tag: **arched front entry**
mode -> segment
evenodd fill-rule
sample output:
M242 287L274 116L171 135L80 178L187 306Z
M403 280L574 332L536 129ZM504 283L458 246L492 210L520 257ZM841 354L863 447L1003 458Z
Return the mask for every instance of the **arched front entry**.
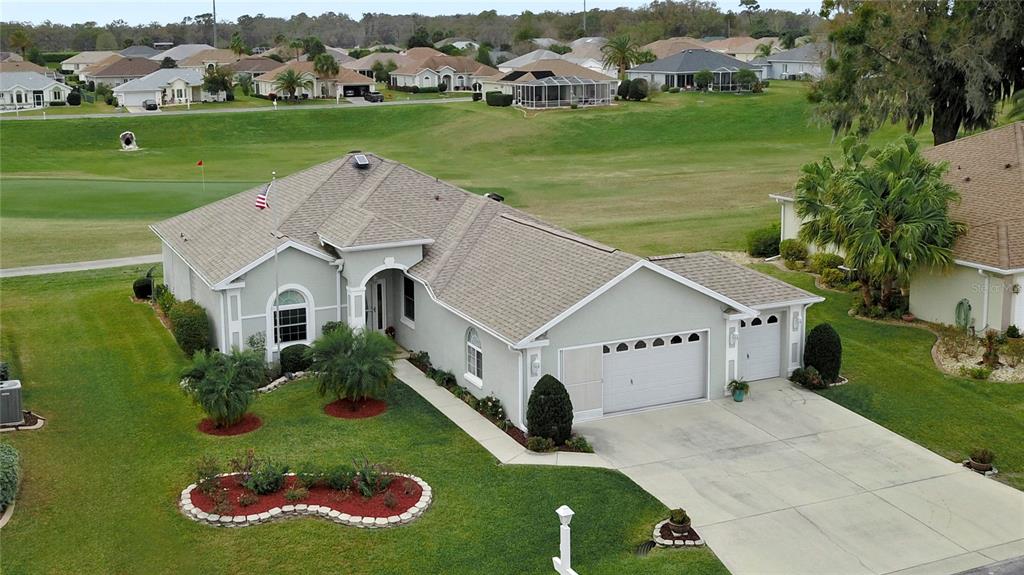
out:
M401 310L393 309L394 303L401 300L402 295L404 272L407 268L396 262L379 266L371 270L358 280L347 287L348 304L347 323L355 329L366 328L385 333L400 316Z

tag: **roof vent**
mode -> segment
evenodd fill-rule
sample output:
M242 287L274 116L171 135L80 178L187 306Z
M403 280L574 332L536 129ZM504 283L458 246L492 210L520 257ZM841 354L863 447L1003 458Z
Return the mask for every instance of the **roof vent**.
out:
M368 169L370 165L369 161L366 155L362 154L356 154L353 159L356 167L359 169Z
M504 202L505 197L497 193L489 192L484 195L488 198L498 202Z

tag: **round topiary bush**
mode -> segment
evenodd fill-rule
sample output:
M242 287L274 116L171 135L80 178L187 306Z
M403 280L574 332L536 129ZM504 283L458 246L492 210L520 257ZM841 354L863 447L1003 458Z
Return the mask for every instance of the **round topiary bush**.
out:
M14 500L18 490L21 478L20 456L17 450L11 445L7 443L0 443L0 512L3 512Z
M79 91L76 90L69 93L66 100L67 104L71 106L79 106L81 103L81 95Z
M623 79L620 83L617 88L616 94L619 98L626 99L629 95L632 80L628 79Z
M773 224L766 227L752 230L746 234L746 241L747 253L754 257L771 257L779 254L780 234L780 228L778 224Z
M814 327L807 336L804 354L804 363L806 367L813 367L818 371L825 383L833 383L838 380L842 356L841 338L831 325L827 323L823 323Z
M146 277L136 279L133 283L133 290L134 294L137 299L148 299L152 296L153 286L152 278Z
M210 335L211 329L210 322L205 310L195 302L191 300L175 302L170 310L169 316L172 326L172 332L181 349L190 357L198 350L210 350Z
M542 437L550 439L557 445L563 445L571 436L573 416L573 409L570 397L563 384L550 374L546 374L538 381L531 394L528 402L527 417L527 428L529 436Z
M635 101L642 101L648 97L650 90L647 80L639 78L632 81L629 86L628 99Z
M281 369L283 373L293 373L301 371L305 371L309 368L311 361L308 356L309 346L302 344L296 344L282 349L280 353L280 359Z

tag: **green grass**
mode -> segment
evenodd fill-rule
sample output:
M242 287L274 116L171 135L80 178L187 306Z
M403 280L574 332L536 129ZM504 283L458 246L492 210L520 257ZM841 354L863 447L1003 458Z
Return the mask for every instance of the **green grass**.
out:
M725 570L709 550L657 551L645 559L631 554L666 510L618 471L499 465L487 452L403 384L390 389L386 414L369 420L338 420L326 416L310 382L297 382L258 399L253 410L265 420L264 428L243 436L217 439L194 430L202 415L177 388L177 375L185 360L149 307L129 302L129 284L143 268L123 269L1 280L4 313L0 319L0 350L24 383L26 406L50 418L44 430L5 435L22 453L25 478L12 521L4 528L0 572L11 575L38 573L344 573L348 574L495 573L549 573L558 542L556 508L564 502L577 511L573 526L575 564L585 574L725 574ZM250 447L265 456L288 462L345 462L363 455L425 478L434 488L435 501L422 518L408 526L389 530L360 530L308 518L232 530L204 527L183 517L175 508L179 491L191 481L192 465L202 455L230 456Z
M99 114L124 113L124 109L108 105L103 100L98 100L92 103L83 101L79 106L66 106L48 107L27 111L22 111L17 114L21 116L41 116L45 110L47 118L57 116L87 114ZM2 117L15 117L14 113L5 113ZM4 124L5 131L10 124Z
M929 352L936 338L931 332L919 328L882 324L849 317L847 313L854 296L816 289L810 275L783 271L773 266L761 265L758 269L777 276L804 289L823 295L827 300L810 308L808 318L809 327L821 322L830 322L842 337L844 358L842 373L850 379L850 383L823 391L824 396L954 461L965 460L973 448L988 448L996 452L997 479L1019 489L1024 487L1024 385L973 380L945 375L936 368Z
M705 249L742 248L744 231L776 221L779 209L766 195L790 189L802 164L836 150L829 131L812 125L803 83L773 82L770 90L762 95L706 94L662 94L653 102L625 103L602 109L553 111L527 114L513 108L493 108L480 103L347 109L296 110L283 114L210 114L171 117L147 116L4 124L0 148L0 183L5 189L24 177L51 179L112 179L154 182L197 182L196 160L205 159L209 181L246 182L268 178L272 169L282 176L357 149L380 153L479 193L498 191L512 205L620 248L644 255ZM8 215L6 201L0 208L0 231L4 260L26 265L111 257L110 234L100 227L110 220L103 205L79 205L78 227L69 228L45 210L14 227L18 235L7 237ZM159 247L144 225L165 216L151 213L151 194L120 195L122 230L136 254L154 253ZM39 201L56 208L67 204L72 187L54 184ZM143 152L121 153L116 136L127 128L137 133ZM892 138L897 128L879 131L877 139ZM189 199L176 208L181 212L197 204ZM44 235L53 228L65 230L58 236ZM209 201L220 197L220 190L208 194Z

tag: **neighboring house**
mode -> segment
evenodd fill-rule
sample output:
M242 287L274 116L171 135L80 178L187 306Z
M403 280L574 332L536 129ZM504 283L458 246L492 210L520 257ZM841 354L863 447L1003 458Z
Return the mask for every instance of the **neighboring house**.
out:
M276 361L279 348L313 343L327 322L342 321L355 328L394 333L396 342L407 350L427 351L435 368L451 371L476 397L498 396L516 427L525 428L526 401L540 376L551 373L566 385L578 420L664 405L724 397L729 380L784 377L801 364L807 307L823 299L709 252L644 259L560 229L502 203L463 190L401 164L371 155L346 156L279 179L273 184L266 211L255 208L257 189L232 196L150 226L162 243L164 280L177 299L193 299L210 315L212 345L220 350L247 349L250 336L265 335L267 360Z
M20 62L24 60L21 55L15 52L4 51L0 51L0 62Z
M539 38L534 38L529 41L535 46L542 49L547 49L554 45L559 45L563 43L559 40L548 37L543 37Z
M349 62L355 61L356 59L348 55L347 51L341 48L331 47L325 47L325 53L332 56L339 65ZM310 60L309 55L304 53L299 58L300 61L305 61Z
M53 102L65 102L71 91L70 87L48 76L31 71L0 72L0 109L22 109L46 106Z
M626 71L627 78L631 80L641 78L647 80L652 88L659 88L664 85L688 90L696 88L695 75L699 72L705 70L712 72L714 78L710 89L714 91L740 91L749 89L734 82L734 76L742 69L752 69L760 79L763 73L762 69L727 55L707 49L698 50L694 49L681 52L653 62L639 65Z
M958 239L953 250L955 264L951 271L923 270L913 277L909 286L910 311L918 318L931 322L955 324L957 304L966 299L971 311L971 325L978 334L990 328L1004 330L1010 325L1024 327L1024 121L955 140L921 152L929 161L950 163L945 180L961 194L961 201L950 206L951 217L968 225L968 233ZM797 237L801 221L796 214L792 197L776 195L772 198L781 204L782 240Z
M226 95L222 92L214 94L202 90L203 72L196 69L170 68L168 69L159 69L141 78L123 84L114 88L113 94L121 106L139 107L147 100L154 100L159 106L174 105L181 105L198 102L225 101Z
M36 64L32 62L17 60L9 60L5 61L0 61L0 73L21 72L34 72L50 78L57 79L57 72L53 70Z
M83 51L61 62L60 70L72 74L78 74L88 67L101 62L112 56L117 55L115 51Z
M409 58L414 62L422 63L428 59L438 56L446 56L441 52L429 47L415 47L404 51L403 54Z
M341 64L342 68L352 70L370 78L374 77L373 67L378 63L385 67L389 62L395 63L396 69L413 63L413 60L407 56L399 53L387 52L375 52L353 61Z
M96 71L90 71L87 75L88 81L93 81L98 85L107 85L113 87L144 77L160 69L160 62L145 58L120 58Z
M700 40L689 37L673 37L655 41L645 45L640 49L652 52L659 59L668 57L686 50L700 50L708 47Z
M765 37L756 39L748 36L740 36L708 41L704 43L706 48L728 55L745 62L748 62L758 56L758 47L763 44L771 44L773 53L781 50L780 41L778 37Z
M354 71L339 67L338 75L330 77L321 77L316 73L313 62L304 62L293 60L277 68L254 78L254 90L257 95L268 96L273 93L279 97L287 96L276 87L276 79L280 74L289 69L294 70L312 82L312 86L296 93L297 97L316 98L336 98L340 96L360 96L371 88L373 84L372 80Z
M189 57L203 51L213 49L213 46L206 44L184 44L175 46L148 57L153 60L161 61L165 58L170 58L176 62L180 62Z
M822 76L824 63L828 56L830 48L828 43L808 43L801 46L788 50L778 52L766 58L760 57L749 60L751 65L760 66L764 72L764 79L794 80L806 78L818 79Z
M490 77L482 80L481 92L500 91L514 96L514 105L526 108L555 108L577 106L593 106L608 105L612 103L618 82L615 78L578 65L556 56L554 59L534 61L508 73Z
M383 50L393 52L395 53L400 52L404 49L394 44L375 44L365 49L372 51L379 51Z
M202 71L220 66L224 66L235 63L240 59L239 56L229 49L212 49L203 50L186 57L177 62L179 68L196 69Z
M602 49L608 40L604 37L583 37L572 41L568 45L572 50L569 54L582 58L591 58L597 60L601 60L605 57Z
M79 80L84 83L94 80L92 76L95 73L124 58L124 57L116 53L107 58L85 68L78 72Z
M401 87L416 86L420 88L437 87L443 83L449 91L470 90L479 85L482 79L499 74L498 70L480 63L470 57L456 56L448 56L440 53L419 62L415 61L399 68L391 73L391 85Z
M498 70L502 72L511 72L516 70L523 66L525 66L541 60L550 60L561 59L561 55L555 52L545 49L538 49L503 62L497 66Z
M452 46L459 50L468 50L473 51L479 48L480 44L474 40L465 38L453 37L443 39L435 44L434 47L439 50L447 46Z
M132 45L120 51L119 54L125 57L138 57L149 58L157 55L161 53L159 50L145 45Z
M242 76L246 76L253 78L281 67L283 64L272 59L259 56L245 56L239 60L223 67L234 73L236 79Z

